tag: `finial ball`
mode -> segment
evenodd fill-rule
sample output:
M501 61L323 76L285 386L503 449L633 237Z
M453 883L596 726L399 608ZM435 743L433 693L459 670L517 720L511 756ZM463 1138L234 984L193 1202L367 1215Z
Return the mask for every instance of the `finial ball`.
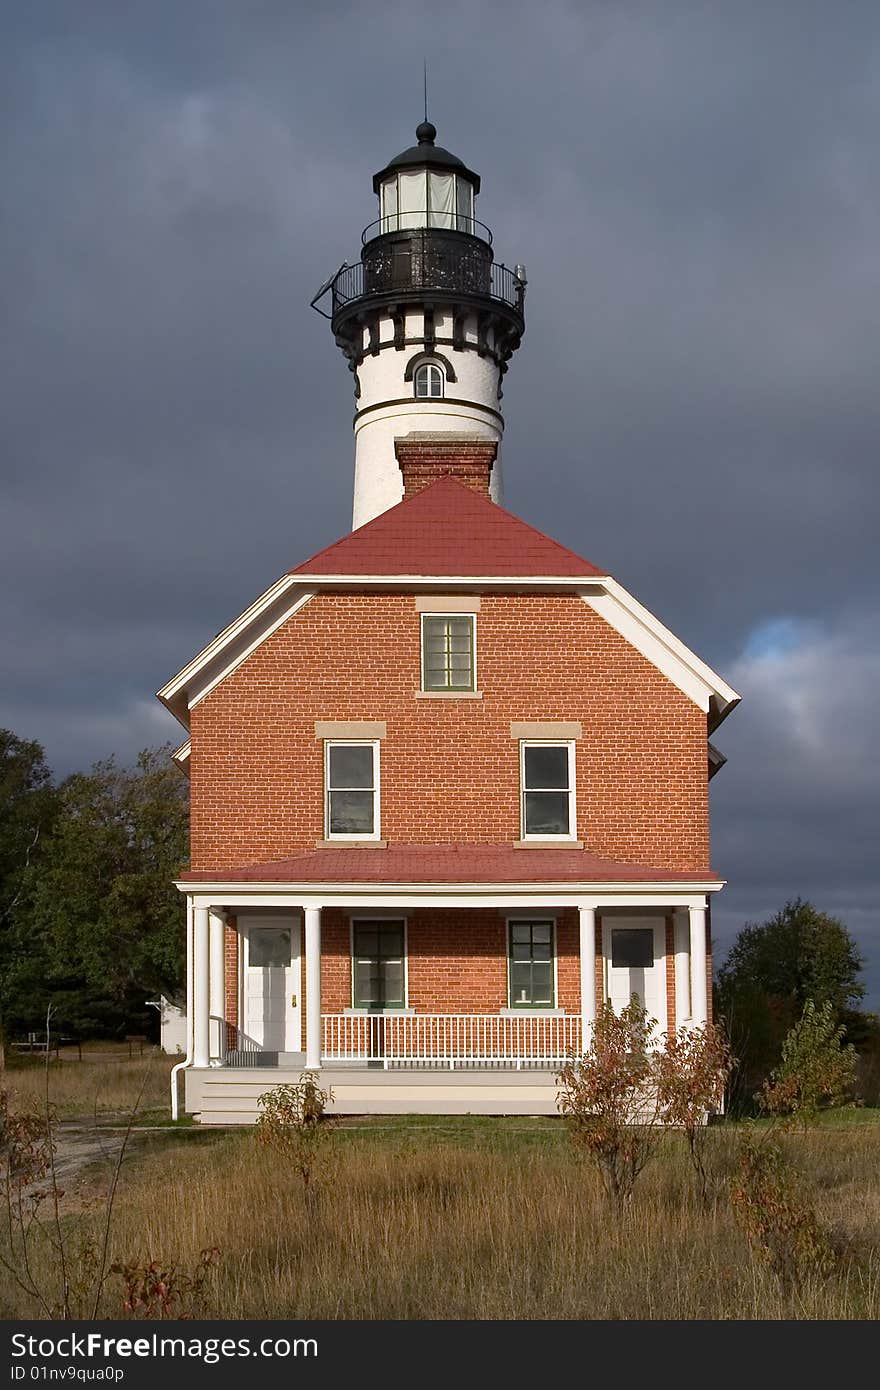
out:
M436 127L429 121L425 120L418 125L416 129L416 133L419 144L433 144L437 133Z

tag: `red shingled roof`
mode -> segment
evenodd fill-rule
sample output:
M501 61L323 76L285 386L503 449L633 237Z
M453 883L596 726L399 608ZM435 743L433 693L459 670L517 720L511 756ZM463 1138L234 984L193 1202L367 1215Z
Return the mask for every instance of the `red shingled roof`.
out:
M312 883L518 883L689 882L706 879L706 874L691 874L610 861L588 851L560 848L520 851L510 845L398 844L385 849L338 846L301 854L274 862L221 871L185 872L180 878L195 883L202 881Z
M320 552L295 569L291 574L541 577L594 577L606 573L480 494L447 476L393 507Z

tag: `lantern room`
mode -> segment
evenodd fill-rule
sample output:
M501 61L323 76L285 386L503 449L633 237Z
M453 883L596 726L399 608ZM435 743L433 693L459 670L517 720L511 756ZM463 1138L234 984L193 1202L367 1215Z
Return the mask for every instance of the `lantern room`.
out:
M402 152L374 177L373 186L379 197L380 217L367 231L374 236L408 229L431 228L458 231L492 240L488 230L477 223L474 214L474 202L480 186L479 176L467 168L460 159L435 143L436 129L431 122L423 121L416 129L418 143Z

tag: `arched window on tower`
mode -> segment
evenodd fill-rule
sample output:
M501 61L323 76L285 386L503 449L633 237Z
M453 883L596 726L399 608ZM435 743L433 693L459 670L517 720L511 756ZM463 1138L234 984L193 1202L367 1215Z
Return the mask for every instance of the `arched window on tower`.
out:
M417 368L413 376L414 386L414 393L417 398L441 398L444 394L445 380L442 368L435 363L428 362L421 365Z

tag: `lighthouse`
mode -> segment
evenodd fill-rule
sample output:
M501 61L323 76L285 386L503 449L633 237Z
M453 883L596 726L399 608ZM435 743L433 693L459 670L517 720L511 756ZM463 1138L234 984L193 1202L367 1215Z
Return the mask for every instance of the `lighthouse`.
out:
M320 289L311 303L328 321L354 376L355 440L353 528L358 528L402 500L404 488L396 450L403 440L434 440L438 445L482 441L495 445L489 487L492 500L502 502L500 446L505 425L501 408L503 376L524 332L525 269L521 264L511 269L495 259L492 233L475 215L481 179L462 160L436 143L437 128L426 119L416 128L417 143L395 157L372 178L380 215L363 231L360 260L342 266Z

